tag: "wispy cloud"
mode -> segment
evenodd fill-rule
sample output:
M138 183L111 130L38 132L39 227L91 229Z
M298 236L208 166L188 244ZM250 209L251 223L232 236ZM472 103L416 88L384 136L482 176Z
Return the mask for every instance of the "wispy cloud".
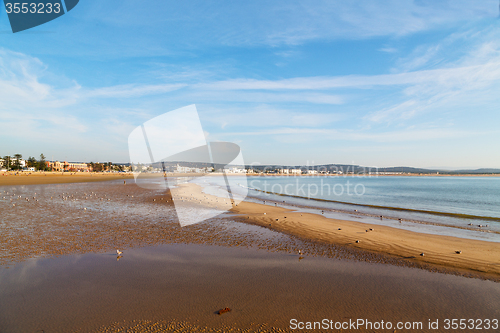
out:
M46 77L47 67L37 58L28 56L24 54L3 49L0 49L0 110L11 112L15 110L25 112L29 110L45 108L57 108L66 106L75 102L75 94L79 87L73 84L63 87L59 87L42 81L50 81L50 78Z
M431 82L448 85L460 85L473 82L487 82L499 79L500 61L493 61L485 64L472 66L451 68L444 68L392 74L374 75L370 76L354 75L335 77L306 77L278 80L273 80L237 79L200 84L195 87L210 90L323 90L341 88L361 88L379 86L411 85ZM468 82L463 82L464 77Z
M398 49L393 47L386 47L378 49L378 51L388 53L394 53L398 52Z
M279 126L308 127L319 127L328 125L342 120L345 116L341 114L323 113L307 111L300 111L282 108L273 107L272 105L261 104L253 107L213 107L205 105L200 105L199 110L203 121L207 124L213 124L227 130L238 128L266 128Z
M106 87L88 90L85 95L88 97L119 98L140 97L145 96L165 93L180 89L188 85L179 83L177 84L168 84L146 85L139 85L135 84Z
M498 15L498 3L494 0L471 1L467 0L437 1L366 0L362 1L328 0L306 2L297 0L259 1L212 3L206 1L142 2L140 7L135 0L123 0L118 3L107 1L88 2L84 7L80 6L78 14L52 24L56 27L65 27L58 30L57 36L48 36L44 41L32 40L32 46L45 54L100 57L104 56L121 57L125 55L134 57L176 55L189 53L210 46L272 46L303 45L309 42L366 39L374 37L399 37L462 24L467 21L494 18ZM74 29L68 30L65 21L69 19ZM162 37L171 43L158 42Z
M388 131L377 133L369 133L361 131L335 129L315 128L300 128L281 127L277 128L257 131L233 132L225 132L218 135L220 137L258 136L266 136L273 137L291 135L304 135L310 138L321 137L323 140L328 139L332 142L355 141L377 142L382 143L418 141L430 141L438 139L445 139L474 137L480 135L485 135L488 133L473 131L468 131L445 128L429 128L408 130Z
M395 142L406 142L431 144L445 141L496 136L492 128L498 120L498 111L494 108L500 104L500 29L494 25L455 33L440 41L417 46L411 51L386 45L377 56L398 59L391 68L385 68L374 75L344 75L298 76L294 70L284 69L282 75L268 74L265 69L234 72L213 70L207 67L148 64L129 76L124 75L113 84L96 86L93 80L78 80L57 75L38 58L0 48L0 130L2 137L16 137L28 144L70 145L86 151L99 151L101 156L111 153L126 157L126 138L132 128L157 115L196 102L204 126L212 139L246 139L256 152L262 143L277 143L269 154L280 155L281 144L309 142L315 147L330 147L331 142L341 142L347 146L368 144L388 146ZM325 21L305 26L310 17L323 17L316 7L307 7L305 18L298 22L298 31L291 26L267 30L264 37L255 31L243 36L249 39L241 43L300 43L306 39L338 38L328 34L329 23ZM432 8L394 1L391 14L400 12L410 18L410 22L396 22L404 27L402 34L428 29L434 25L447 24L444 7L438 6L435 22L422 17ZM359 21L371 11L380 11L373 1L366 1L365 6L336 3L344 26L347 21L352 35L364 38L363 27ZM389 14L377 13L382 22L375 33L398 35L389 25ZM480 5L474 4L462 14L453 12L454 20L481 14ZM295 54L272 47L269 51L271 66L277 57L290 58ZM288 3L274 11L296 15L298 3ZM218 37L225 43L237 43L231 33ZM471 113L487 115L482 120ZM367 27L374 18L367 17ZM333 8L326 4L326 13Z

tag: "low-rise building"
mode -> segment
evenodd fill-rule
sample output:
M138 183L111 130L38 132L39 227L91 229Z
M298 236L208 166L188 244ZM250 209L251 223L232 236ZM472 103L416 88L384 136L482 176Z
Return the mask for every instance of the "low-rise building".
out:
M45 161L46 165L50 170L55 171L61 172L66 171L70 171L74 172L81 171L91 171L86 163L69 163L65 161L64 162L54 161Z

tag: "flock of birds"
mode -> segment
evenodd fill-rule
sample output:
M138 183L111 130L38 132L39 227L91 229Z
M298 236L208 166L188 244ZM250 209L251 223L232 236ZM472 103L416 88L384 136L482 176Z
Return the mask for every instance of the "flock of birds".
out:
M298 250L298 255L301 257L298 259L302 259L304 254L302 250ZM462 254L462 250L456 250L455 253L458 254ZM375 230L372 228L370 228L366 230L366 232L373 231ZM479 224L478 227L488 227L488 225L483 225ZM358 240L355 240L356 245L357 244L361 243L360 242L359 238ZM403 219L399 218L401 219L398 219L399 223L402 223ZM419 254L421 255L419 256L425 256L425 253L423 252ZM380 218L381 220L385 217L382 215L380 215ZM321 213L324 214L324 210L321 210ZM355 208L354 212L358 212L357 208L356 210ZM266 202L264 199L263 203L266 204ZM474 224L470 223L469 226L471 226ZM343 229L339 228L338 228L339 231ZM280 219L276 219L277 222ZM277 205L277 203L274 204ZM266 215L266 213L263 214Z
M215 199L208 196L204 194L203 199L207 202L225 205L234 205L235 203L228 200L229 199L215 197ZM97 194L92 191L89 193L83 193L82 200L93 199L98 199L101 201L111 201L111 198L106 198L106 194L99 198ZM73 194L63 192L59 197L64 201L79 201L78 195L77 197ZM201 203L203 203L203 200L198 199L191 194L191 197L180 196L180 200L184 203L184 200L193 202L194 201ZM31 198L35 203L39 201L35 194L37 194L35 191L34 196L27 196L23 199L27 202L29 202ZM20 195L13 194L10 195L10 201L22 199L23 197ZM118 249L116 251L118 261L122 256L123 252ZM302 250L297 251L301 259L304 254ZM478 228L488 227L488 225L477 224ZM462 254L462 250L458 250L454 252L457 254ZM5 195L9 195L9 191L3 191ZM373 228L369 228L365 232L373 231ZM425 252L421 252L420 256L425 256ZM403 219L398 219L399 223L402 223ZM380 218L381 220L385 217L380 214ZM359 244L360 240L359 239L354 242ZM473 224L469 222L468 226L473 226ZM12 205L14 207L17 205L13 202ZM276 207L278 203L275 202L274 204ZM321 213L324 214L324 210L321 210ZM88 209L85 206L83 209L84 210ZM262 203L266 204L265 199ZM6 196L3 196L3 199L6 199ZM357 208L354 212L358 212ZM126 184L125 180L123 184ZM51 196L50 199L54 199ZM153 201L157 201L154 198ZM280 219L276 219L277 222ZM338 230L342 230L340 227Z
M26 195L23 199L23 195L18 195L14 193L10 194L9 200L14 208L17 205L12 201L15 200L24 199L25 202L30 202L31 199L34 202L39 202L39 200L36 196L37 194L35 191L34 196ZM91 192L90 194L84 193L84 197L80 199L86 200L92 198L96 198L102 201L111 201L111 198L106 198L106 194L102 197L97 197L97 193ZM74 202L79 200L78 196L74 197L76 195L63 192L63 193L58 196L64 201L72 201ZM5 195L9 195L9 191L3 191ZM3 196L2 199L7 199L6 196ZM52 195L49 199L53 199ZM86 210L85 206L82 210Z

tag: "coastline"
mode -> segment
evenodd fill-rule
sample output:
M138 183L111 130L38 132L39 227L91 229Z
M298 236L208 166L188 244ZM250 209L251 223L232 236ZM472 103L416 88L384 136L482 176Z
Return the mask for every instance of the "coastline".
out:
M105 181L119 179L134 179L133 173L123 173L93 172L89 173L83 172L30 172L22 171L18 172L12 171L2 171L0 174L0 186L19 185L59 184L60 183L77 183L86 182ZM298 175L274 174L250 174L228 173L225 175L230 177L237 176L270 177L302 177L306 178L315 177L406 177L500 177L500 174L406 174L363 175L352 174L340 175L333 174ZM222 176L222 173L209 173L205 174L195 173L175 173L167 172L166 177L190 177L213 176ZM150 178L161 177L163 173L143 173L140 177Z
M244 201L233 207L228 201L224 202L219 198L202 192L202 188L195 184L182 184L170 190L176 195L184 196L188 199L183 204L196 206L200 205L221 210L221 213L227 210L237 215L234 220L263 227L285 234L296 236L304 240L345 247L374 254L387 256L419 265L430 265L462 273L472 272L496 281L500 281L500 243L428 234L360 222L328 218L319 214L298 212L285 208ZM126 180L134 178L132 174L61 175L60 173L51 175L7 176L0 176L0 185L32 185L86 182L98 182L121 179ZM154 194L141 190L132 182L127 182L127 186L120 185L120 189L127 189L127 193L143 193L145 201L148 205L161 204L173 208L172 200L161 201L160 197L170 198L170 193ZM51 245L43 252L47 254L56 253L60 254L76 252L81 253L100 251L108 247L103 244L96 244L87 249L73 246L62 247L58 243L53 250ZM27 253L31 246L21 246L22 250L7 261L18 261L14 258L30 257ZM118 242L116 246L134 246L133 242ZM147 244L162 243L159 239ZM133 222L132 229L140 226ZM61 236L65 235L67 231L61 231ZM86 216L93 210L86 210ZM15 234L9 236L15 241ZM151 202L153 198L157 198L155 203ZM463 251L459 255L454 251Z
M379 252L363 247L381 236L390 236L394 230L377 226L367 234L368 224L329 219L317 214L306 214L279 207L243 202L233 207L229 201L203 193L201 187L191 183L179 185L169 191L153 191L119 180L107 182L22 186L1 189L8 191L0 201L4 219L0 240L4 247L0 254L0 279L4 282L0 294L0 308L5 309L0 331L55 331L96 332L125 331L151 332L160 327L168 329L181 327L186 330L208 332L290 332L289 319L315 320L322 317L340 321L352 318L392 321L406 320L427 322L429 318L498 318L499 273L457 267L454 263L434 264L424 260L431 257L430 251L425 257L400 255L402 247L395 247L393 253ZM185 205L196 214L200 204L227 213L193 225L179 227L171 194L184 196L175 205ZM327 228L341 226L344 237L356 236L360 243L353 243L351 239L326 238L341 232ZM453 240L452 245L460 244L465 260L471 253L466 242ZM232 308L231 312L220 317L216 312L226 307ZM435 237L437 243L448 237ZM124 253L116 256L116 248Z
M239 221L257 225L310 240L350 247L365 251L392 256L414 262L444 267L453 270L477 272L489 276L500 278L500 244L496 243L414 232L390 227L345 220L332 219L316 214L295 212L289 209L244 201L235 206L231 206L229 200L219 203L217 197L204 193L199 185L193 184L182 184L172 190L175 194L187 198L190 204L200 205L229 211L239 215ZM462 251L461 255L455 252Z

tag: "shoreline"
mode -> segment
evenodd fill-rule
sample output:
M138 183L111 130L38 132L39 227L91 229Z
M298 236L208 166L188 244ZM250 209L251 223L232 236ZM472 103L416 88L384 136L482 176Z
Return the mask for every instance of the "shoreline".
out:
M391 256L421 264L442 267L463 273L465 271L478 273L497 280L500 278L500 244L490 242L427 234L360 222L332 219L314 213L301 213L282 207L274 207L256 203L243 201L233 207L228 200L219 202L220 198L204 193L199 185L193 184L182 184L171 191L177 195L185 197L189 203L228 211L240 215L238 221L257 225L305 239L329 244L345 246L365 251ZM459 255L456 251L462 251Z
M364 253L387 257L389 262L398 261L429 270L436 268L440 271L452 271L461 275L471 274L494 281L500 281L500 244L484 241L421 233L368 223L330 218L318 214L299 212L284 207L276 207L244 201L235 206L215 196L204 193L200 186L191 183L180 185L170 190L173 195L186 197L184 202L176 202L175 205L203 206L233 213L232 219L250 225L255 225L287 235L295 236L305 241L317 242L321 244L343 247ZM112 244L103 244L96 238L94 244L62 244L52 240L53 233L46 231L43 253L50 256L60 254L98 252L111 246L117 248L165 243L165 239L175 240L183 242L191 238L183 238L186 231L202 230L207 227L202 224L181 228L173 234L165 234L166 230L161 229L162 237L158 238L158 234L150 233L160 227L153 223L154 229L138 229L145 221L138 223L148 216L143 216L140 220L127 222L127 229L142 230L137 236L120 239L117 235L113 223L108 223L98 227L102 238L113 239ZM132 182L127 182L125 186L115 183L118 187L101 184L95 188L110 189L108 195L118 196L110 202L117 200L122 204L137 200L138 195L145 196L139 200L160 210L160 204L169 209L173 209L172 201L168 192L154 194L138 187ZM22 258L32 257L33 250L40 248L28 242L34 234L25 239L6 231L4 240L19 250L6 256L7 261L15 262ZM72 187L80 194L71 202L80 202L78 210L73 207L68 212L79 218L86 216L90 217L99 212L88 206L88 210L82 210L88 195L82 192L87 192L76 185ZM84 181L96 182L101 181L133 178L133 175L119 175L87 175ZM37 214L38 201L16 200L16 206L9 209L13 212L23 207L31 207L27 214ZM55 183L74 183L79 180L77 175L69 176L52 175L39 177ZM56 231L62 237L71 237L66 235L73 226L73 220L68 220L68 230ZM85 224L85 229L78 228L79 232L87 231L94 235L92 224ZM12 176L28 180L33 181L35 177ZM237 238L221 242L232 244ZM53 198L46 197L44 201L49 204ZM110 197L103 194L98 202ZM54 192L58 197L58 201L66 198ZM30 182L29 184L47 184L42 182ZM212 244L214 239L207 240L207 244ZM35 233L40 237L41 230ZM454 251L463 251L460 255ZM31 189L24 189L30 194ZM149 240L143 243L144 238ZM172 220L170 223L178 224Z
M85 172L52 172L0 171L0 186L32 185L51 184L74 183L96 182L120 179L134 179L133 172L121 173L93 172L89 173ZM455 175L429 174L421 175L415 174L393 175L323 175L296 175L254 174L235 174L229 173L225 176L236 177L246 176L249 177L302 177L306 178L315 177L357 177L361 178L366 177L437 177L500 177L500 174L473 174ZM194 173L173 173L167 172L165 177L183 177L222 176L222 173L210 173L206 174ZM143 173L140 177L149 178L162 177L163 173Z

